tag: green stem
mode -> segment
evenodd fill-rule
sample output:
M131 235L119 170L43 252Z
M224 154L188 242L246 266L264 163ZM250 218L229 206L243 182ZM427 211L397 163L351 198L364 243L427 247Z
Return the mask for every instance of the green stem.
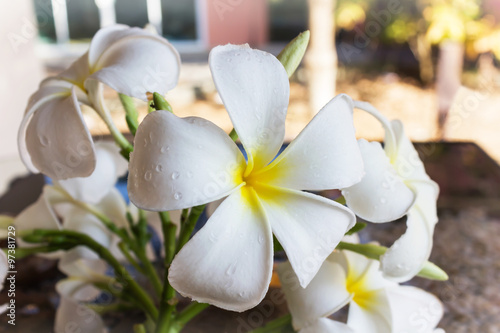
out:
M164 286L160 303L160 314L156 332L158 333L169 332L172 321L172 315L176 307L177 300L175 298L175 291L168 281L168 270L175 254L175 248L176 226L171 220L168 212L160 212L159 214L162 224L162 229L164 236L165 256L164 263L165 269Z
M176 323L181 327L185 325L197 315L209 307L209 304L194 302L189 305L177 315L176 319Z
M178 253L182 247L186 244L190 237L200 216L205 208L206 205L199 205L201 206L196 206L192 208L187 220L185 224L182 224L177 247L176 252Z
M133 267L138 271L144 274L146 274L145 273L142 267L140 267L136 260L132 257L127 246L124 242L119 242L118 245L119 248L122 253Z
M121 282L125 290L130 290L145 312L155 320L158 318L158 311L151 299L139 285L135 281L128 272L111 253L108 249L95 241L90 237L88 235L73 231L67 230L53 230L35 229L32 235L46 237L65 237L76 246L81 245L86 246L97 254L104 260L114 269L117 280Z
M229 137L234 141L236 141L238 139L238 135L234 128L233 128L229 134Z
M119 98L123 107L124 107L125 112L125 116L127 124L131 133L135 136L139 124L138 121L138 117L139 115L135 106L135 104L132 98L126 95L118 93L119 97Z
M250 333L273 333L280 332L283 328L291 326L291 315L289 314L274 320L270 322L263 327L258 328L249 332Z

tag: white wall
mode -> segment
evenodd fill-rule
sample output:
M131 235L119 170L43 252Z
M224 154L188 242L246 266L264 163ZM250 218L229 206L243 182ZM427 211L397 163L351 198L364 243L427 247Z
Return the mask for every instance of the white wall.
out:
M17 0L15 1L0 1L0 8L0 197L4 192L13 177L27 173L26 169L19 159L17 149L17 131L23 115L28 98L36 89L42 77L42 63L35 55L34 47L37 39L36 23L31 0Z

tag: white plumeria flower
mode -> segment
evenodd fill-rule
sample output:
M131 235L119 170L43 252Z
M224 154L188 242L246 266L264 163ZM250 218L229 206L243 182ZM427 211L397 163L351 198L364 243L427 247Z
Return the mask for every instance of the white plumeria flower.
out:
M56 312L55 325L55 333L65 333L74 331L81 332L104 333L108 332L100 315L93 310L81 303L66 297L61 297L59 306Z
M67 204L71 202L67 194L63 192L55 186L46 185L43 190L42 194L36 202L29 206L16 217L14 221L14 225L17 231L25 231L36 229L71 230L80 232L90 236L104 246L109 248L115 255L122 256L117 246L119 239L116 235L107 230L100 220L90 213L80 208ZM129 227L125 216L126 212L126 205L121 195L118 190L112 189L95 207L112 221L119 227ZM62 250L57 252L39 255L51 258L60 258L63 254ZM35 244L26 243L21 239L17 239L18 245L22 247L29 247L38 246ZM58 208L62 204L64 209ZM59 215L62 219L62 223L60 222Z
M338 324L326 318L349 303L349 311L347 324L353 331L344 328L339 332L373 333L433 333L443 314L443 306L435 296L420 289L410 286L401 286L392 281L385 279L379 269L379 262L352 252L345 251L335 252L326 260L318 273L307 288L301 288L289 263L283 263L278 266L278 271L282 285L293 320L294 327L301 332L316 332L335 333L339 331ZM325 327L321 330L310 329L318 326ZM327 320L330 325L327 329Z
M377 110L371 104L356 101L354 106L370 113L380 121L385 131L384 148L377 142L368 142L364 140L359 140L359 145L365 165L369 166L361 182L342 190L348 207L363 219L373 222L385 222L392 221L407 214L407 230L381 258L382 270L385 276L399 282L407 281L416 275L421 269L430 256L434 227L438 220L436 209L436 203L439 192L439 186L426 174L424 166L411 142L405 135L402 123L397 120L390 122Z
M78 177L65 180L55 181L55 183L64 189L73 199L92 204L99 203L115 186L119 177L124 176L128 170L128 162L120 155L119 148L112 142L100 141L95 143L96 163L96 167L90 176L86 177Z
M163 38L140 28L132 28L122 25L117 25L99 30L91 41L89 51L76 61L65 71L59 75L42 81L38 91L31 96L19 131L18 142L21 158L31 172L41 172L54 179L63 179L89 176L94 169L96 162L93 141L81 113L80 104L85 104L94 108L113 131L117 131L109 113L103 102L102 83L123 94L146 100L148 92L157 92L164 94L176 85L180 68L180 59L176 50Z
M263 299L271 278L273 262L273 232L283 246L302 285L307 286L325 259L334 249L344 234L356 222L353 213L336 202L300 190L319 190L347 187L359 181L363 173L363 164L355 139L352 117L352 100L344 95L338 96L325 106L283 153L275 157L283 143L286 113L289 97L289 83L287 73L279 61L270 54L246 46L227 45L214 48L210 53L209 62L215 84L248 156L247 163L237 146L224 131L209 121L197 117L179 118L169 112L157 111L148 115L139 127L135 139L135 148L130 161L128 189L131 201L139 207L150 210L168 210L181 209L211 202L227 196L205 225L176 256L169 270L169 281L175 289L185 296L229 310L242 311L254 307Z

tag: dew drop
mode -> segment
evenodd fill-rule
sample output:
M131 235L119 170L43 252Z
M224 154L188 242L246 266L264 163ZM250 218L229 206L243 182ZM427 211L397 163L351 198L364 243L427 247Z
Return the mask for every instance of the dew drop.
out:
M160 150L161 153L163 153L167 152L170 148L169 146L162 146Z
M152 173L149 171L147 171L144 176L144 178L146 181L150 181L152 178Z
M259 235L258 238L258 242L259 244L263 244L264 240L264 237L261 235Z
M150 142L153 143L153 132L150 132L149 135Z
M173 180L175 180L179 178L180 176L179 172L175 171L171 174L172 181Z
M234 275L234 274L236 271L236 265L234 264L230 264L232 265L229 265L225 273L229 276Z
M147 139L144 139L144 147L147 147L148 141L147 143Z
M182 199L182 194L180 192L176 192L175 194L174 192L174 198L175 200L179 200Z
M40 142L42 146L46 146L50 144L50 140L44 135L40 135L39 138Z
M216 243L218 241L218 237L215 233L211 232L209 236L209 239L212 243Z
M158 172L162 172L163 170L163 166L160 164L159 163L156 167L156 171Z
M245 292L243 291L239 293L238 292L238 296L241 298L243 298L245 296Z

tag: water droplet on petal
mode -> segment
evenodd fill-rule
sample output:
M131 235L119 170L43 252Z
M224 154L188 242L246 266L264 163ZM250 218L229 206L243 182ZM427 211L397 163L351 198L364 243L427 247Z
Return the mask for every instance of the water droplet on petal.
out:
M259 244L263 244L264 240L264 237L261 235L259 235L258 238L258 242Z
M234 274L236 271L236 265L234 264L230 264L232 265L229 265L225 273L227 274L225 275L231 276L229 275L234 275Z
M175 194L174 192L174 198L175 200L179 200L182 199L182 194L180 192L176 192Z
M146 181L150 181L152 178L152 173L149 171L147 171L144 176L144 178Z
M156 167L156 171L158 172L162 172L163 170L163 166L160 164L159 163Z
M147 139L144 139L144 147L147 147L148 141L147 143Z
M170 148L169 146L162 146L160 150L161 153L163 153L167 152Z
M173 180L175 180L179 178L180 176L179 172L175 171L171 174L172 181Z
M39 138L39 140L42 146L46 146L50 144L50 140L44 135L40 135Z

